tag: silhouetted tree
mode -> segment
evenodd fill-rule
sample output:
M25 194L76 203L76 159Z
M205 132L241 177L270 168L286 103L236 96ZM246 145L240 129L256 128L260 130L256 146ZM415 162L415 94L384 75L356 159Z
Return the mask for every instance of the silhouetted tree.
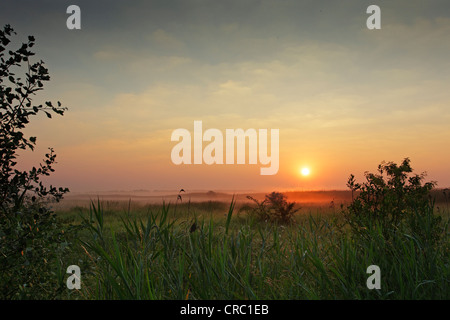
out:
M59 101L55 107L51 102L36 105L31 102L34 95L44 87L44 82L51 80L43 61L32 63L29 58L35 55L29 50L35 45L35 40L32 36L16 50L8 50L12 43L10 39L16 32L8 24L0 32L0 172L0 298L8 299L17 298L45 298L53 296L57 292L55 269L55 263L58 253L67 245L64 233L55 216L44 204L50 199L59 201L68 188L45 187L40 178L52 174L56 156L51 148L38 168L34 167L29 170L19 170L17 166L19 150L33 150L36 143L36 136L26 137L23 131L32 116L43 113L51 119L52 113L63 115L65 108L62 108ZM19 76L15 72L22 72L24 76Z

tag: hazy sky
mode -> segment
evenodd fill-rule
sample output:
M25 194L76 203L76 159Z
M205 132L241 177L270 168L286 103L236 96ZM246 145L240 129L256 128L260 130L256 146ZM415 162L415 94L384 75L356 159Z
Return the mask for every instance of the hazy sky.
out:
M22 159L26 165L37 165L49 146L56 149L58 164L49 182L76 191L102 190L161 189L343 189L350 172L360 178L365 170L374 171L382 160L400 162L408 156L416 172L427 171L429 179L437 180L441 187L450 186L450 89L450 4L449 0L343 1L258 1L254 0L218 1L194 0L170 1L41 1L1 0L0 5L0 23L10 23L18 34L17 41L25 41L28 34L36 37L36 58L45 60L52 79L35 101L58 100L70 109L63 117L34 119L27 132L38 137L36 152L23 154ZM260 165L173 165L169 154L176 143L171 141L171 132L180 127L193 132L193 120L202 120L204 129L266 128L280 130L280 167L277 175L260 176ZM81 7L81 30L68 30L66 9L71 3ZM381 30L368 30L366 9L371 3L381 7ZM303 178L299 173L301 167L310 167L311 175Z

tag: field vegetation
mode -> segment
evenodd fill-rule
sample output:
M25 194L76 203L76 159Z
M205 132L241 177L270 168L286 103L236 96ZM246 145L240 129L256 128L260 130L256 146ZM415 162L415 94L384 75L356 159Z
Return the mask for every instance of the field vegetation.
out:
M337 209L330 206L299 208L288 220L275 210L281 206L282 213L291 206L281 194L268 194L268 199L278 199L281 203L250 201L237 208L235 203L210 202L153 205L127 210L125 204L92 202L89 208L78 207L60 214L61 221L67 224L82 223L84 227L81 232L70 263L78 264L84 272L83 287L80 291L67 293L69 298L90 299L449 299L449 251L448 230L449 212L445 202L441 202L438 209L425 193L420 197L415 192L425 191L432 186L405 182L402 194L391 183L396 179L395 175L386 181L384 197L379 194L380 190L372 187L372 179L360 187L359 196L349 205ZM375 264L381 269L381 289L368 290L366 283L368 276L367 267ZM384 165L396 167L401 175L410 165L406 160L403 167L392 163Z
M312 299L449 299L449 189L437 190L435 182L426 182L423 174L414 174L408 157L399 164L382 162L375 173L367 172L363 182L357 182L352 174L347 182L352 195L348 203L337 205L334 201L324 206L308 206L290 201L289 195L274 191L259 198L249 195L246 202L236 202L234 198L227 203L220 201L192 202L186 193L179 194L175 202L143 205L128 202L92 200L89 205L60 209L53 207L69 190L63 187L45 186L44 178L52 173L56 157L53 148L49 150L41 164L28 170L18 169L18 151L34 150L36 137L26 137L24 130L32 117L43 114L50 118L54 115L63 115L65 110L60 103L31 104L32 98L50 78L44 62L31 63L35 41L32 36L16 50L8 50L14 30L6 25L0 34L0 299ZM81 289L70 290L66 287L67 267L78 265L81 271ZM380 267L381 289L368 289L367 284L367 268L372 265ZM23 70L24 78L18 75Z

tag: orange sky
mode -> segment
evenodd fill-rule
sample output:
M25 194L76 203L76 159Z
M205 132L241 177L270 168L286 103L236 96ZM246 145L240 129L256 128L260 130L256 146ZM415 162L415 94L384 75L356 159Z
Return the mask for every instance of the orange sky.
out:
M47 63L52 79L36 100L59 100L69 109L63 117L33 119L26 133L38 136L36 152L21 155L22 167L36 165L50 146L55 148L58 162L55 172L47 181L58 186L67 186L73 191L157 189L247 190L288 189L344 189L349 174L354 173L360 180L364 171L375 171L381 160L400 162L407 156L417 173L424 171L442 187L450 186L450 148L449 76L450 23L448 3L440 1L401 1L382 4L382 30L367 30L365 10L370 3L363 1L344 1L326 5L307 1L285 1L281 6L274 1L210 3L200 6L194 1L175 1L171 4L138 1L132 6L114 1L106 7L81 1L82 30L70 31L65 28L66 12L50 2L31 10L11 10L17 4L8 0L1 5L0 20L12 24L21 40L35 34L37 57ZM260 165L174 165L170 158L172 147L171 134L175 129L184 128L193 133L194 120L202 120L204 129L217 128L224 134L226 129L280 129L280 168L275 176L260 176ZM302 167L310 167L311 174L305 178L298 173Z

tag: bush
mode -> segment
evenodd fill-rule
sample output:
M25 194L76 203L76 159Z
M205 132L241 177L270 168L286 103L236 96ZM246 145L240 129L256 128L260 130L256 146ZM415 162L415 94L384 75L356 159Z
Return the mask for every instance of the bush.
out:
M299 209L294 209L295 202L288 203L286 199L286 196L281 193L277 192L273 192L268 195L266 195L264 200L260 202L252 197L248 196L246 197L256 203L256 207L250 208L250 214L256 216L259 220L264 221L268 221L286 223L292 223L294 215Z
M40 178L51 174L56 156L51 148L38 168L33 167L29 172L17 169L18 150L33 150L36 143L36 137L26 138L22 131L30 121L30 117L42 112L51 119L51 112L62 115L65 110L58 101L58 107L47 101L44 105L32 105L32 96L43 89L43 83L51 79L43 62L30 63L29 58L35 54L29 50L36 43L32 36L16 50L7 50L11 42L10 37L16 32L7 24L0 32L0 181L0 299L42 299L55 297L61 287L60 257L67 245L67 234L58 223L55 216L45 205L50 201L59 201L68 188L45 187ZM15 71L25 71L25 79L16 76Z
M356 182L352 174L347 182L354 197L352 202L344 212L346 222L350 227L348 240L344 236L344 241L352 253L351 256L355 264L361 263L364 268L372 264L379 266L383 273L381 289L376 291L380 298L399 299L448 299L448 255L449 251L448 232L448 221L443 224L442 217L436 214L434 208L434 201L431 197L430 191L434 188L435 182L424 182L425 174L412 174L413 170L410 165L410 161L407 157L400 165L390 162L382 162L378 167L378 174L365 172L366 182L360 184ZM341 263L335 268L345 275L348 265L347 259L337 260Z
M410 165L410 161L407 157L400 165L390 162L382 162L378 167L378 174L365 172L366 182L360 184L355 182L354 175L350 175L347 185L352 191L352 197L356 192L358 195L352 202L345 212L346 219L354 235L362 235L367 234L367 230L379 229L386 240L394 232L402 227L408 227L411 234L423 238L426 229L428 240L436 240L442 231L439 227L442 218L434 215L434 203L429 195L436 183L430 182L422 183L427 174L412 174L413 170ZM425 230L424 225L428 226Z
M63 273L60 268L61 262L60 260L69 244L66 233L58 223L54 214L43 206L23 206L21 210L2 217L0 225L0 299L50 299L59 295L63 287Z

